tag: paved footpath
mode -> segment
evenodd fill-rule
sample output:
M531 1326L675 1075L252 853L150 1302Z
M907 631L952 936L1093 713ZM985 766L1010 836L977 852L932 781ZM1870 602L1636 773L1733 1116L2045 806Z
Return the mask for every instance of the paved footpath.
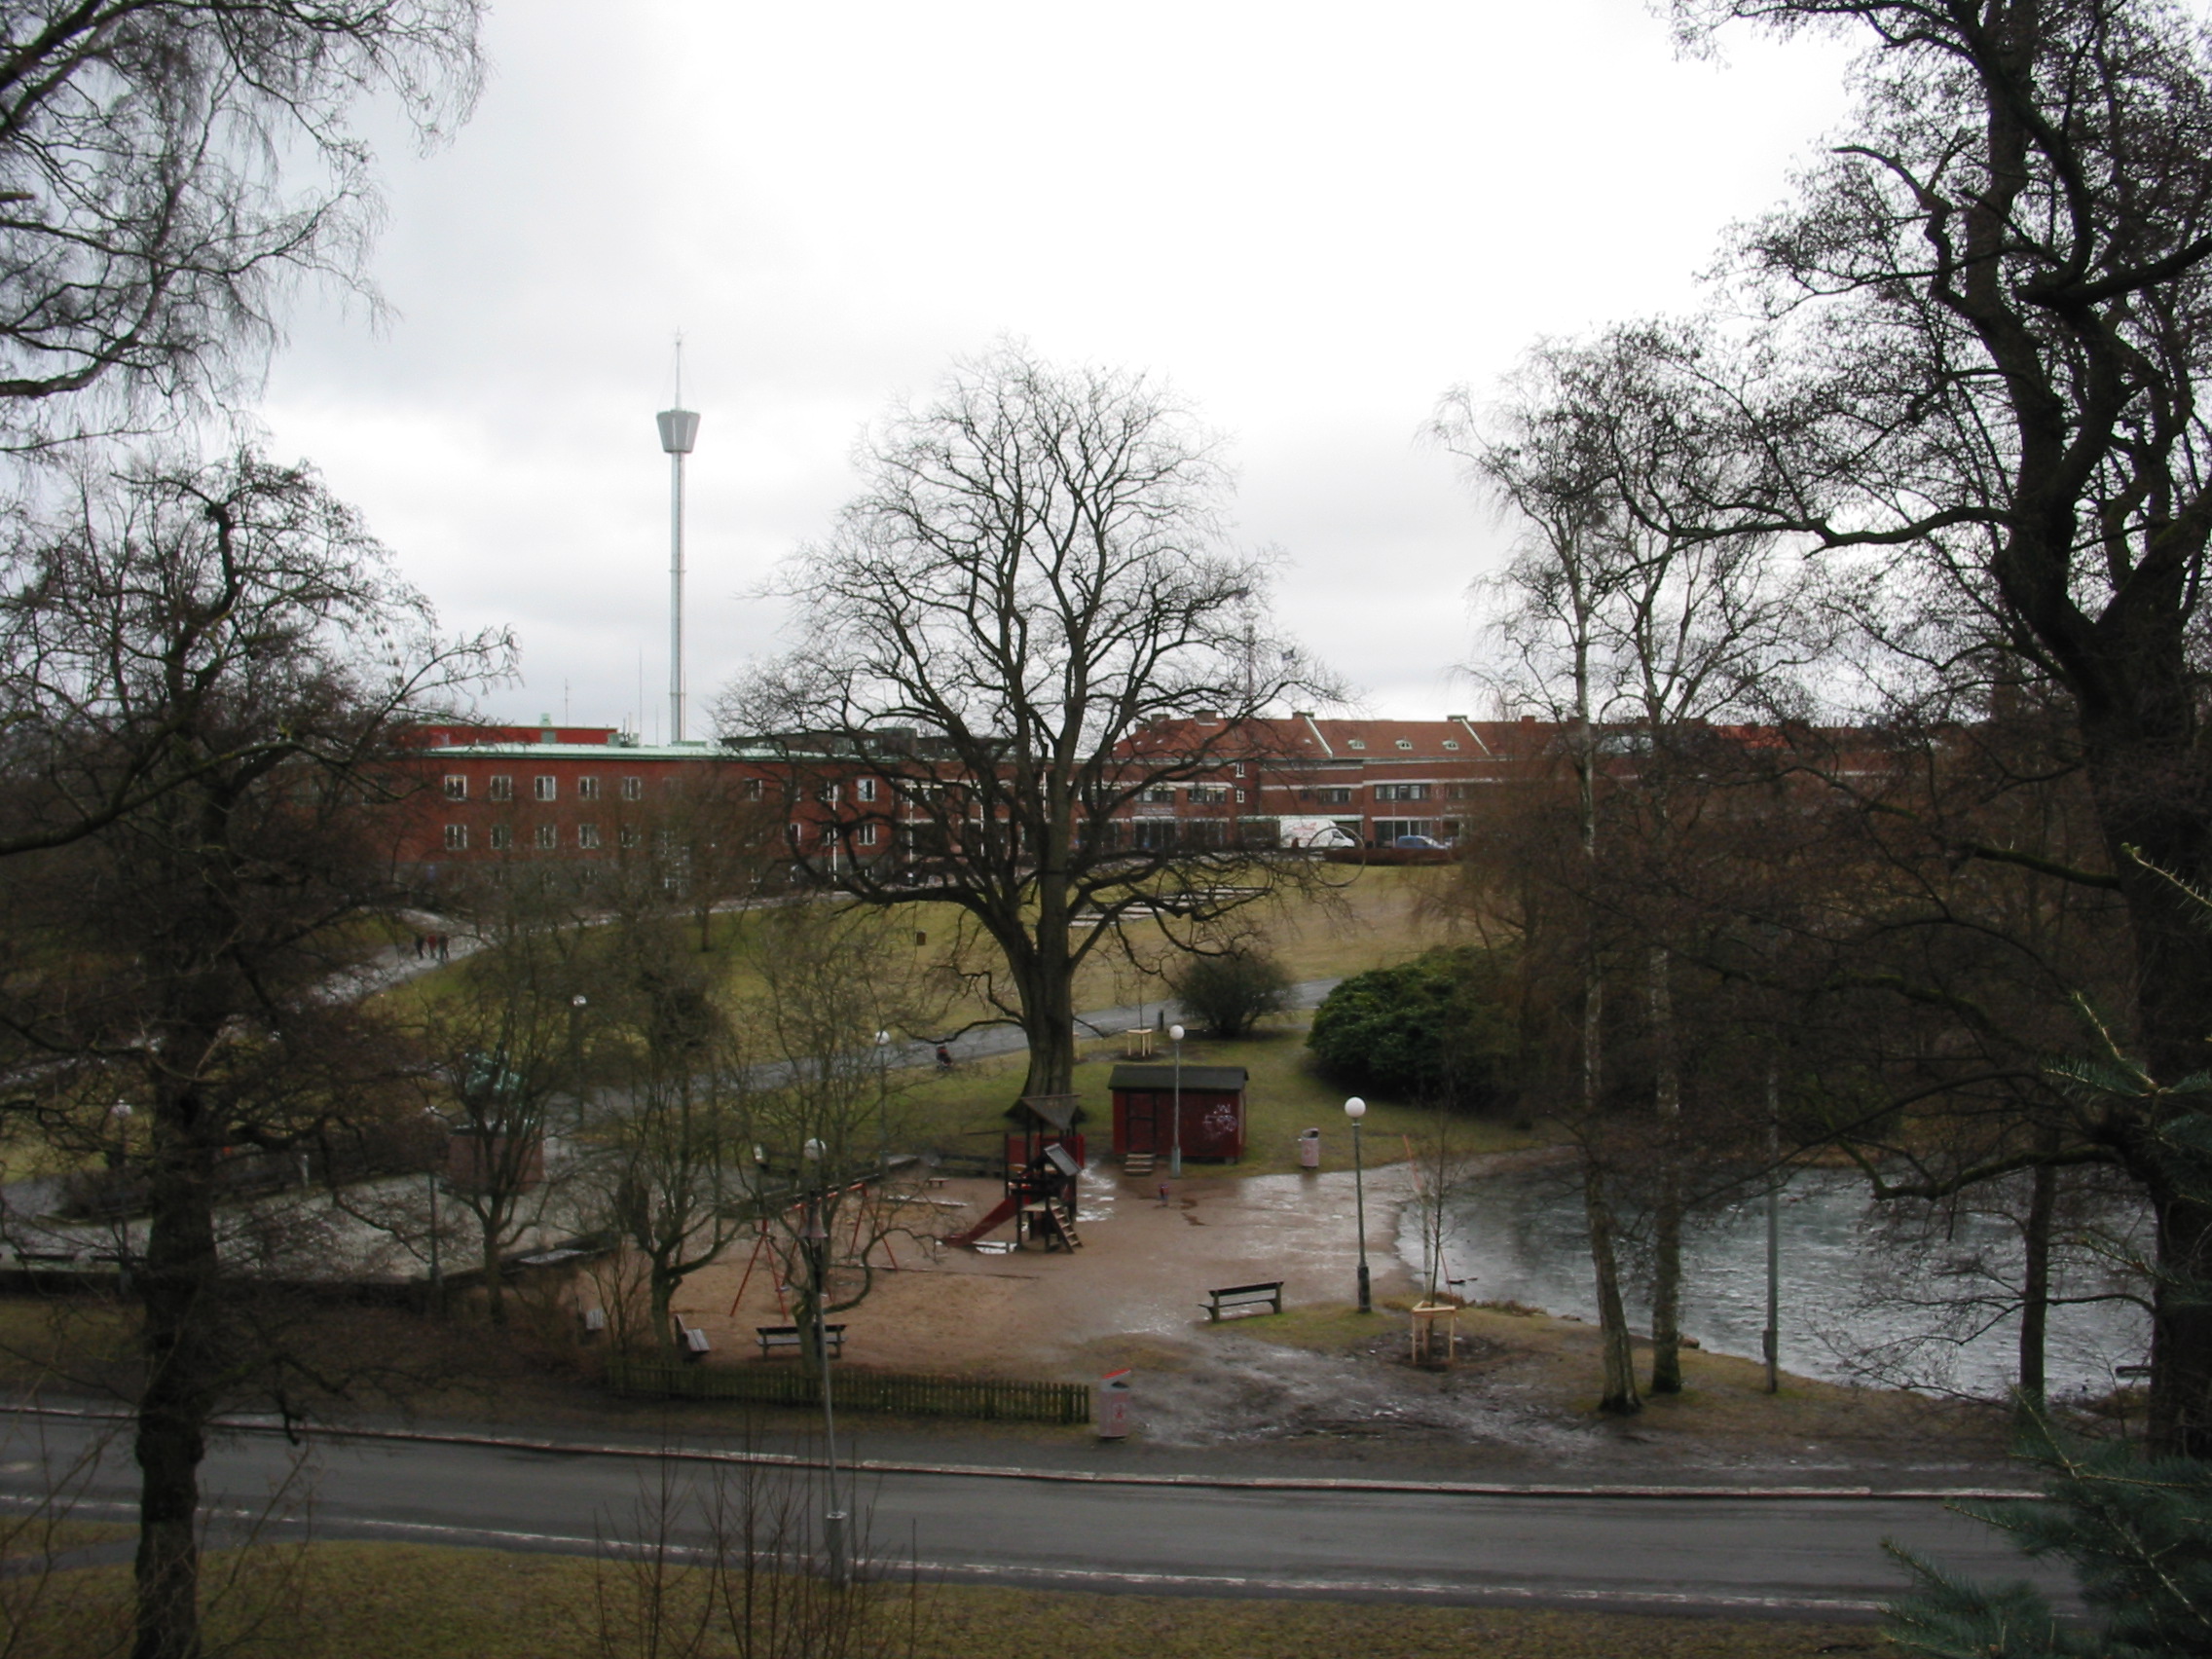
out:
M1338 1476L1277 1460L1273 1476L1231 1472L1180 1454L1178 1470L1128 1447L1048 1460L1022 1446L1023 1467L947 1467L944 1452L977 1443L866 1438L846 1497L889 1553L952 1580L1198 1595L1283 1595L1839 1619L1869 1618L1904 1579L1882 1546L1890 1538L1979 1577L2036 1576L2059 1590L2062 1575L2027 1566L1989 1530L1947 1512L1936 1495L1751 1489L1604 1491ZM640 1504L663 1452L639 1435L481 1433L450 1426L423 1434L389 1429L311 1437L315 1528L322 1534L575 1553L640 1535ZM243 1518L255 1512L289 1468L285 1439L272 1430L220 1437L206 1466L212 1505ZM112 1425L83 1417L13 1415L18 1446L0 1468L0 1500L35 1491L38 1460L21 1455L27 1434L41 1434L50 1453L72 1456ZM82 1515L127 1514L132 1484L127 1445L107 1445L88 1478ZM693 1448L680 1467L691 1479L741 1460L788 1466L785 1451L730 1446ZM1140 1453L1119 1471L1096 1466L1127 1451ZM801 1460L790 1477L819 1483L819 1470ZM935 1449L934 1463L883 1454Z

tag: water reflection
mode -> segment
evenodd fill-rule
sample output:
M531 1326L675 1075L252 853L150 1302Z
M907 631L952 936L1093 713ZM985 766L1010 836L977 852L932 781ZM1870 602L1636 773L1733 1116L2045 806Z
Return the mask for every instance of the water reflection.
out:
M2017 1380L2017 1320L2005 1288L2017 1283L2021 1251L2017 1227L1987 1213L1931 1219L1925 1206L1876 1206L1855 1175L1808 1170L1785 1188L1781 1216L1781 1363L1792 1373L1832 1381L1870 1381L2001 1397ZM1474 1181L1449 1207L1442 1277L1466 1280L1461 1292L1472 1300L1509 1300L1594 1319L1595 1302L1580 1193L1571 1167L1511 1169ZM1765 1316L1765 1212L1762 1198L1698 1216L1685 1237L1682 1328L1713 1350L1756 1358ZM2113 1366L2144 1359L2149 1320L2133 1303L2107 1300L2050 1309L2046 1384L2054 1394L2102 1393L2114 1384ZM2093 1196L2076 1198L2062 1231L2056 1293L2105 1296L2123 1281L2105 1265L2143 1228L2140 1216L2126 1200ZM1418 1205L1408 1204L1401 1215L1400 1254L1417 1272L1424 1270ZM1647 1272L1630 1239L1631 1321L1647 1330Z

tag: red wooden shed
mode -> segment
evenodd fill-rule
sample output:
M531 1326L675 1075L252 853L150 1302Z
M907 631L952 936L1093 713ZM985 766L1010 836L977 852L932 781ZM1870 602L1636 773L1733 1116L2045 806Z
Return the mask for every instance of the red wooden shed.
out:
M1240 1158L1245 1146L1245 1095L1248 1074L1244 1067L1187 1065L1180 1067L1180 1145L1184 1158L1234 1160ZM1120 1155L1151 1153L1165 1158L1175 1143L1176 1066L1157 1063L1117 1065L1108 1079L1113 1100L1114 1151Z

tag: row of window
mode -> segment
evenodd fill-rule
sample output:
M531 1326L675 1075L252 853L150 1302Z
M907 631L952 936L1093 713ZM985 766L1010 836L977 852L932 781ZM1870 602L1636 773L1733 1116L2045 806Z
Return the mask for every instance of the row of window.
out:
M866 847L878 845L878 826L874 823L866 823L851 828L844 839L851 844ZM805 840L808 826L793 821L787 828L788 838L794 847ZM829 825L816 826L817 838L826 842L833 838L835 827Z
M466 851L470 844L469 826L450 823L444 826L444 848L450 852ZM486 843L495 851L510 850L514 843L512 827L504 824L490 826ZM583 850L598 850L603 844L598 825L585 824L576 827L576 846ZM538 825L535 831L535 845L541 850L558 850L561 833L555 825ZM621 846L632 849L642 843L642 832L634 829L622 828L618 837Z
M514 778L510 775L491 775L487 781L487 798L497 802L514 800ZM553 801L559 798L558 776L541 774L533 777L533 798L538 801ZM463 774L447 774L444 778L444 796L451 800L466 800L469 794L469 778ZM601 799L601 780L594 775L575 779L576 794L582 800ZM637 775L620 778L620 797L626 801L643 799L643 779Z
M1345 746L1350 751L1363 751L1368 747L1364 739L1349 739ZM1457 739L1444 739L1441 746L1444 751L1458 752L1460 745ZM1411 739L1400 738L1395 741L1395 748L1400 751L1412 751L1415 746Z
M470 846L470 828L465 824L448 823L443 828L443 845L447 852L465 852ZM586 824L575 826L575 844L578 850L596 851L604 845L598 825ZM502 824L488 827L487 845L493 851L510 851L514 844L512 827ZM545 824L535 827L533 840L537 850L554 851L560 848L560 830L555 825ZM871 823L854 827L849 838L855 844L871 847L877 844L878 827ZM625 826L618 830L618 844L627 850L642 845L642 830ZM806 827L795 823L790 827L791 839L795 843L802 839ZM660 831L662 850L667 851L671 839L669 831ZM830 830L825 826L822 832L826 839Z

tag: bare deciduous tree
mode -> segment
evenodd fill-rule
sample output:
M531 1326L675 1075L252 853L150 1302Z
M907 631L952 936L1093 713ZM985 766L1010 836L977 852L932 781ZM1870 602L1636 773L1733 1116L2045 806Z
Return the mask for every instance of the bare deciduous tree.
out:
M1899 665L1940 674L1962 659L1957 637L1918 652L1899 617L1928 618L2011 654L2069 700L2103 847L2098 866L2043 873L2120 895L2136 959L2127 1032L2154 1076L2177 1081L2200 1067L2206 1007L2212 1007L2212 940L2186 897L2212 879L2212 749L2204 741L2203 585L2212 528L2211 445L2202 402L2212 313L2212 53L2198 19L2163 0L1677 0L1676 16L1693 39L1731 19L1853 34L1869 43L1853 128L1808 174L1795 203L1751 226L1739 260L1751 295L1767 303L1778 348L1799 372L1759 434L1786 466L1775 496L1714 516L1811 535L1834 549L1871 549L1868 575L1885 577ZM2158 1452L2212 1456L2212 1302L2200 1289L2212 1261L2212 1200L2177 1186L2162 1142L2173 1098L2153 1089L2108 1111L2083 1141L2045 1155L2010 1152L1960 1178L2002 1175L2018 1158L2100 1156L2127 1169L2157 1209L2161 1288L2154 1320L2152 1444Z
M498 665L497 641L440 642L424 602L393 577L356 520L305 471L274 468L249 456L220 466L146 472L86 496L74 520L53 526L37 550L39 622L78 649L101 687L47 737L55 776L98 776L111 763L143 771L148 794L97 834L57 850L4 861L15 950L0 1015L18 1050L18 1104L61 1123L130 1100L145 1137L145 1257L130 1265L146 1367L135 1419L141 1482L136 1652L140 1659L189 1659L199 1650L198 1473L209 1419L227 1395L284 1371L218 1247L221 1167L231 1147L287 1150L332 1140L398 1103L403 1066L375 1020L326 988L360 951L351 922L395 900L376 805L406 791L393 740L445 691Z
M353 116L370 92L390 92L427 142L467 114L479 83L476 0L22 0L7 7L0 34L0 448L20 449L92 430L159 426L252 384L278 330L277 301L288 279L312 273L362 289L361 259L379 212L369 148Z
M1029 1038L1026 1094L1066 1093L1073 1071L1075 973L1134 907L1159 908L1167 927L1201 928L1281 877L1283 866L1255 866L1231 833L1202 846L1179 835L1141 839L1124 821L1140 794L1269 758L1245 722L1287 695L1318 688L1316 671L1259 623L1267 562L1226 550L1219 515L1227 481L1214 445L1168 395L1140 377L1090 369L1056 371L1011 346L956 371L928 407L896 411L863 454L867 490L844 509L834 537L795 558L783 584L799 645L724 699L724 733L776 744L788 757L793 798L829 800L832 825L819 841L794 823L793 850L809 875L869 903L957 905L998 947L1011 986L987 980L984 993Z
M1642 885L1664 877L1694 803L1679 775L1703 770L1670 763L1709 720L1769 710L1786 695L1788 673L1820 652L1819 631L1802 568L1778 556L1773 535L1689 532L1712 502L1754 496L1761 461L1741 446L1742 420L1720 384L1727 354L1696 328L1648 324L1614 328L1590 343L1545 345L1530 354L1500 416L1487 420L1464 390L1448 397L1435 429L1484 486L1532 533L1496 587L1509 693L1546 707L1567 733L1567 758L1576 780L1585 866L1600 867L1600 819L1636 839ZM1673 985L1674 942L1649 912L1639 927L1654 1113L1653 1392L1679 1391L1682 1200L1680 1162L1682 1082ZM1604 981L1593 950L1585 994L1584 1140L1603 1131L1598 1100ZM1604 1309L1619 1306L1617 1288L1606 1294L1612 1205L1594 1158L1586 1195ZM1633 1410L1634 1392L1618 1386L1626 1337L1608 1336L1606 1401ZM1611 784L1612 811L1601 813L1600 783Z

